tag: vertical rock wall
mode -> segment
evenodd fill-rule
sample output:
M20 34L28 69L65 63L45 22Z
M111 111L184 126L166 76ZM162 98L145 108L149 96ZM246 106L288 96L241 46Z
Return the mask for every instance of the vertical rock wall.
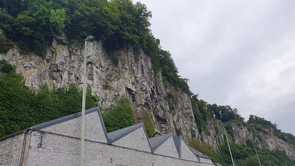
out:
M141 51L136 52L131 49L124 49L113 54L118 57L118 65L114 65L107 55L102 46L102 42L87 42L87 83L91 88L93 95L97 96L100 106L107 107L111 105L121 97L127 97L131 102L136 112L137 118L142 119L142 110L145 109L152 112L157 129L164 133L170 132L175 134L178 129L187 141L191 137L198 137L198 133L193 114L190 98L187 94L168 85L165 87L160 73L155 74L152 68L152 64L150 58ZM45 57L41 58L33 54L22 55L17 48L12 49L6 54L0 54L0 59L4 59L16 66L17 72L22 74L25 78L25 85L36 91L40 85L47 85L52 88L65 88L70 84L74 84L78 86L82 86L82 81L83 67L82 69L84 49L79 47L66 44L66 41L61 39L55 40L49 48ZM170 95L174 96L173 101L171 99Z
M104 50L101 42L96 41L87 43L87 84L91 88L92 92L99 100L99 105L103 107L107 107L113 104L122 97L127 97L131 102L135 110L138 120L143 118L142 111L144 109L152 112L156 127L160 132L165 133L181 134L186 142L193 138L200 139L205 143L216 148L223 143L224 139L225 131L224 127L213 119L209 120L205 130L199 134L193 114L191 101L189 96L181 90L176 89L170 85L164 85L161 73L154 73L150 58L141 51L135 51L132 49L124 49L117 52L113 55L118 57L118 65L114 65ZM78 86L82 86L83 60L84 48L67 44L63 39L53 40L52 44L48 49L46 56L41 58L33 54L21 54L19 49L15 47L4 54L0 54L0 60L5 60L17 67L16 68L17 72L23 75L25 79L25 85L36 91L42 85L47 85L52 88L59 89L65 88L72 83ZM233 126L233 135L229 137L233 143L243 144L248 140L252 140L261 148L284 150L291 158L295 159L295 148L272 134L259 133L263 141L255 141L251 132L244 126Z

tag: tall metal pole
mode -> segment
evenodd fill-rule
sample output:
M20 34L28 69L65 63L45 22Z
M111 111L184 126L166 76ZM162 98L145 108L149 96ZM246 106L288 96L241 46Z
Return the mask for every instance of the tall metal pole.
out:
M269 155L267 155L267 160L268 158L269 164L271 166L271 164L272 166L271 161L269 157Z
M277 158L275 156L277 166L279 166Z
M259 163L259 166L261 166L261 164L257 151L255 147L255 146L254 144L254 149Z
M235 166L235 165L232 154L231 150L228 139L227 134L227 133L225 130L225 134L228 147L230 154L230 155L232 162L233 166Z
M83 70L83 85L82 90L83 88L82 104L81 121L81 138L80 155L80 166L84 166L84 162L85 162L84 158L85 154L85 148L84 144L85 140L85 114L86 96L86 90L87 86L86 81L86 76L87 70L86 72L87 66L86 68L87 54L87 42L95 37L91 36L88 36L85 40L84 57Z

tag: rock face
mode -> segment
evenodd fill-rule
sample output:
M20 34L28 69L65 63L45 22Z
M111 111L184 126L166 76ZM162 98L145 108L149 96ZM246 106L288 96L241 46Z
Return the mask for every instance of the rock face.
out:
M240 125L236 125L232 127L233 131L233 139L234 143L239 144L245 143L248 140L253 140L253 135L246 127L241 125L239 126Z
M139 120L143 117L142 110L147 110L152 113L156 128L162 133L166 133L181 134L187 142L192 139L198 139L216 148L223 143L225 134L225 129L221 123L213 119L209 120L205 130L199 133L195 121L190 96L184 92L168 84L164 84L161 73L154 73L150 58L141 51L135 51L132 49L124 49L113 54L118 58L118 64L114 65L107 55L102 46L102 42L94 41L87 43L87 84L91 88L92 92L99 100L100 107L107 107L113 104L122 97L128 98L131 102L136 112L137 117ZM54 89L65 88L70 84L74 84L77 86L82 86L83 62L83 57L85 49L77 46L69 45L63 39L53 40L53 44L49 47L45 57L41 58L33 54L22 55L17 47L10 50L5 54L0 54L0 60L4 59L10 63L16 66L17 72L23 75L25 79L25 85L34 90L38 90L41 85L47 85ZM261 148L284 150L292 159L295 159L295 147L285 142L272 134L259 133L261 140L257 141L253 138L253 134L244 125L236 125L231 127L233 132L230 141L240 144L245 144L247 140L252 140Z
M247 144L247 141L250 141L256 144L259 148L263 149L276 150L285 151L285 152L291 159L295 160L295 146L279 138L274 134L273 129L269 128L264 128L264 132L258 131L252 128L252 130L248 129L246 125L242 124L235 124L230 127L232 130L232 134L231 134L227 132L227 135L229 139L229 142L237 144ZM225 135L226 131L221 121L217 121L210 119L206 127L205 131L201 132L201 137L204 143L213 147L216 148L223 143L224 143L225 139Z
M205 131L203 132L201 132L201 136L204 143L211 146L215 148L218 148L218 144L219 146L224 139L225 131L225 130L221 124L220 120L219 122L212 120L209 120Z
M283 140L275 136L272 130L270 129L269 128L269 133L265 133L261 132L259 134L259 138L260 138L258 146L261 148L264 148L272 150L276 150L285 151L285 152L288 156L294 160L295 160L295 147L287 143Z
M118 65L113 65L112 61L108 58L106 53L103 48L101 42L94 41L92 42L87 42L87 84L91 88L93 95L98 97L100 106L107 107L111 105L121 97L127 97L131 102L136 112L138 119L142 118L141 110L145 109L152 112L157 129L163 133L171 132L175 134L179 130L186 140L193 137L198 137L198 133L193 114L190 97L185 93L176 89L169 85L165 87L160 73L155 74L152 68L152 64L150 58L141 51L136 52L131 49L126 49L117 52L113 55L118 56ZM70 84L74 84L78 86L82 86L83 64L83 56L86 49L68 45L65 41L54 40L47 52L46 56L42 58L32 54L22 55L17 48L11 49L6 55L0 54L0 59L4 59L10 63L16 66L17 72L22 74L25 78L25 85L36 91L40 85L47 85L52 88L62 88L66 87Z
M288 156L294 160L295 160L295 147L292 145L279 138L274 134L273 129L269 128L264 128L264 132L257 132L257 135L253 134L246 126L240 125L234 125L233 127L232 125L233 133L233 142L237 144L245 144L247 140L252 140L258 147L267 149L272 150L276 150L285 151Z

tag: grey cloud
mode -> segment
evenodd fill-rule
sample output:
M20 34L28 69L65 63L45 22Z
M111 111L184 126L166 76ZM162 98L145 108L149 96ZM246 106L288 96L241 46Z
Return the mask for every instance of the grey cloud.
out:
M202 98L211 103L224 104L228 104L239 109L239 112L247 119L249 114L252 114L264 117L276 123L283 131L295 133L294 129L295 123L294 107L295 91L295 49L292 48L295 46L295 9L294 11L295 1L291 0L284 0L280 1L274 0L245 1L227 0L206 1L194 0L174 1L166 0L140 0L151 10L153 15L151 28L154 36L160 39L163 48L170 51L182 77L190 79L189 84L194 93L199 93Z

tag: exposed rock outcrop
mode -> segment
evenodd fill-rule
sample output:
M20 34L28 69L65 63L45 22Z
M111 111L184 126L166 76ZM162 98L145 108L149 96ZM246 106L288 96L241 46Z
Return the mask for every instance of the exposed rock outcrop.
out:
M104 50L101 42L97 41L87 43L87 84L91 88L92 92L99 100L100 107L107 107L113 104L121 97L127 97L131 102L135 110L138 119L142 119L142 110L144 109L152 112L156 128L163 133L181 134L187 142L192 139L198 139L218 149L218 145L224 143L225 129L221 122L213 119L208 119L205 131L199 132L195 122L190 96L184 92L168 84L164 84L161 73L154 73L150 57L145 55L143 51L135 51L132 49L124 49L114 53L118 60L118 64L114 65ZM77 46L68 44L63 38L53 40L52 44L47 50L46 56L42 58L32 54L23 55L17 47L10 50L5 54L0 54L0 60L4 59L10 63L16 66L17 72L23 75L25 79L25 85L36 91L42 85L47 85L52 88L58 89L65 88L70 84L74 84L77 86L82 86L83 60L84 48ZM272 150L283 150L293 159L295 159L295 147L277 137L270 131L267 133L259 133L260 140L255 139L253 134L245 125L234 125L232 128L232 134L229 141L240 144L245 144L247 140L251 140L257 144L260 148L266 148Z
M198 137L198 133L193 114L190 98L186 93L169 85L165 87L160 73L155 74L152 68L152 64L150 58L141 51L135 51L132 49L125 49L114 53L118 58L118 65L113 65L112 61L108 58L106 53L103 48L102 43L97 41L87 42L87 84L91 87L93 95L97 96L99 100L99 104L103 107L108 107L121 97L127 97L131 102L136 111L138 118L141 118L141 110L146 109L153 113L156 126L163 133L171 132L175 134L179 130L186 140L193 137ZM59 40L54 40L45 57L41 58L32 54L22 55L17 48L11 49L6 55L0 54L0 59L4 59L16 66L17 72L22 74L25 78L25 85L36 91L40 86L45 84L52 88L62 88L67 87L70 83L81 87L82 74L83 70L82 66L83 62L83 56L85 49L62 42ZM170 96L174 96L173 100Z

